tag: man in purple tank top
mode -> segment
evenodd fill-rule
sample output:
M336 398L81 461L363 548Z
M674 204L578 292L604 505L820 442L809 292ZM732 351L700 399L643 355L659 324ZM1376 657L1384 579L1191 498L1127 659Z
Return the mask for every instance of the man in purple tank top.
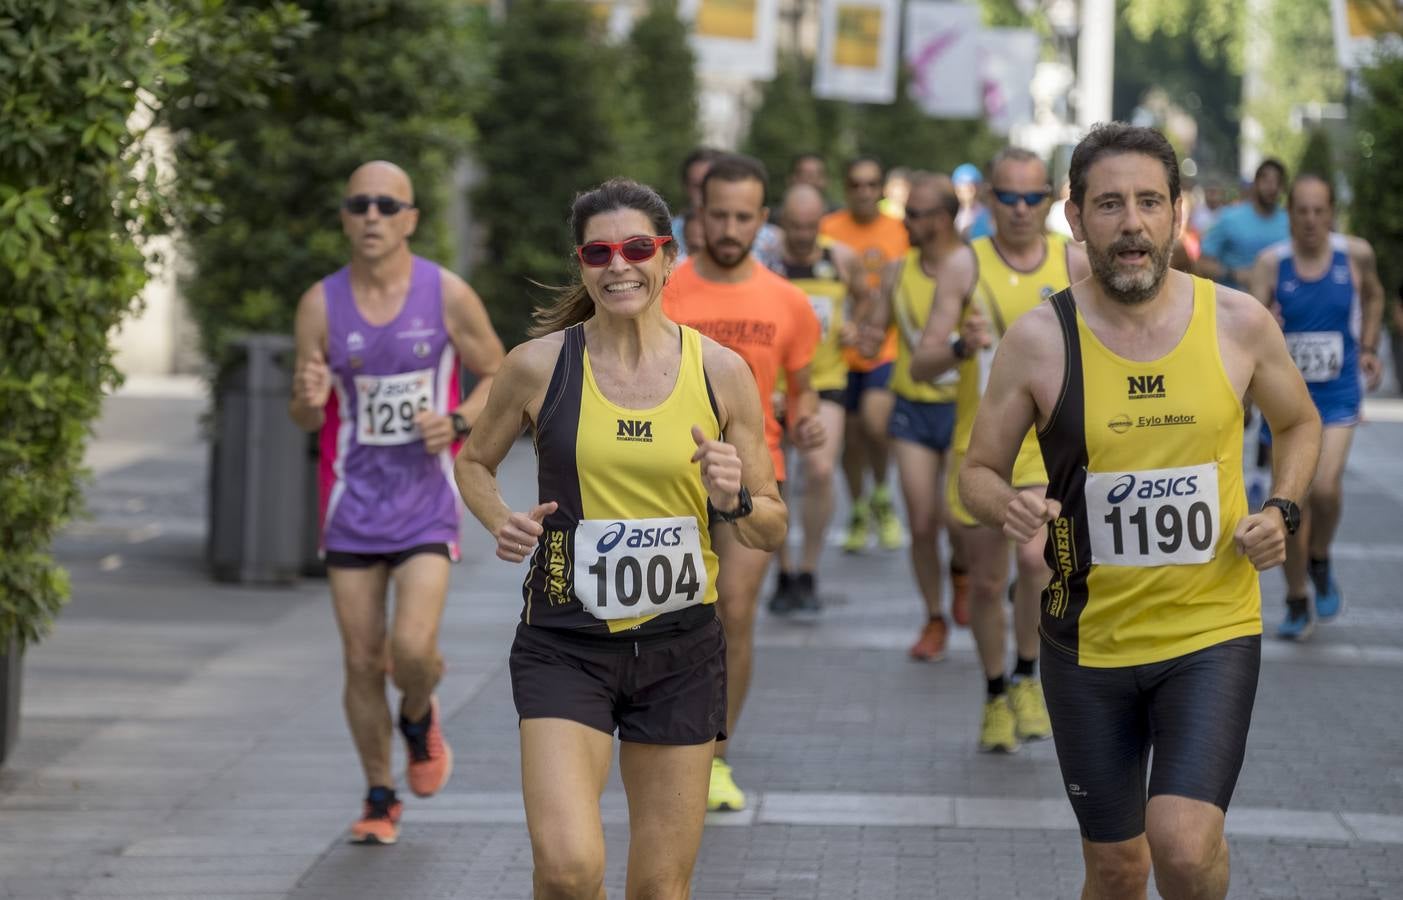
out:
M300 428L320 432L322 544L345 661L344 708L369 787L361 818L350 829L353 842L395 843L401 810L390 769L393 724L386 694L387 673L401 694L398 723L408 749L407 783L416 796L430 796L448 783L453 756L443 737L435 689L444 668L436 640L448 586L450 561L457 560L461 507L452 477L452 451L481 411L504 353L479 296L459 277L411 253L407 242L419 221L409 177L393 163L374 161L360 166L349 179L339 214L351 247L351 264L310 287L299 301L295 324L297 355L290 414ZM461 399L457 377L463 363L481 379L466 400ZM396 595L393 626L386 628L389 585Z

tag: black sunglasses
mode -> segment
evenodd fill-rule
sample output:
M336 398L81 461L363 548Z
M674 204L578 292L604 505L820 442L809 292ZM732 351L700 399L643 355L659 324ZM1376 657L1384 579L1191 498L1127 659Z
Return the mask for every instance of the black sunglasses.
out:
M1038 191L1024 193L994 189L993 194L1001 204L1015 207L1020 199L1030 207L1035 207L1044 201L1049 195L1050 191Z
M354 215L365 215L373 203L381 216L393 216L403 209L410 209L414 208L413 204L401 201L393 197L385 196L354 195L343 200L342 207L348 212Z

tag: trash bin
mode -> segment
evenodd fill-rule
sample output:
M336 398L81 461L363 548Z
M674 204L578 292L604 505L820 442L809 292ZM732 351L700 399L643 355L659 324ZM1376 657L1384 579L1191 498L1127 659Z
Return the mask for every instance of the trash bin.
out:
M294 342L287 335L253 335L233 343L233 358L216 379L214 433L211 448L208 556L212 573L216 580L257 584L275 584L295 581L303 564L305 519L314 512L307 510L307 437L289 418L287 406L291 391Z
M7 645L0 644L0 764L4 763L12 750L18 738L20 704L22 692L22 652L17 638L11 638Z

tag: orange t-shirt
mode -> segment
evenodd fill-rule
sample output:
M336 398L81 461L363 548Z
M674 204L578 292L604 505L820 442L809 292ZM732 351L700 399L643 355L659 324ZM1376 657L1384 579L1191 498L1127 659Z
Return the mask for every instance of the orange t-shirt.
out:
M847 209L842 209L825 215L820 223L820 233L849 246L857 254L870 290L874 293L880 289L882 270L886 264L903 257L909 249L909 238L903 221L880 213L872 222L858 223ZM897 354L897 338L895 328L890 328L877 356L873 358L864 357L854 348L850 347L844 352L850 371L867 372L895 359Z
M764 417L764 433L778 480L785 477L784 459L780 447L782 430L774 415L772 397L779 371L796 372L809 364L821 337L821 326L805 293L788 281L757 264L751 277L740 283L715 283L701 277L690 257L675 269L665 288L662 299L664 313L673 321L689 326L739 354L748 365L756 381Z

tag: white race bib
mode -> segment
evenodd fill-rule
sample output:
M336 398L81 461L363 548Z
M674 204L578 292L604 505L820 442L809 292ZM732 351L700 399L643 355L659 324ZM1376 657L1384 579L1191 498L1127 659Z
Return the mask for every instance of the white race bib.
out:
M357 440L360 445L381 446L402 445L418 440L420 436L413 420L418 412L432 408L434 385L433 369L393 375L358 375L354 377L357 399Z
M1342 370L1344 350L1343 333L1336 331L1321 332L1293 332L1285 335L1289 352L1306 382L1313 383L1333 381L1339 377Z
M1128 472L1087 472L1085 498L1093 564L1141 567L1202 564L1213 560L1221 526L1216 462L1189 467Z
M820 343L829 337L833 322L833 308L834 302L832 298L824 295L808 295L809 302L819 322L821 330Z
M621 619L676 611L700 604L706 596L709 582L701 547L699 527L695 516L630 520L582 520L575 529L575 593L588 613L601 620Z

